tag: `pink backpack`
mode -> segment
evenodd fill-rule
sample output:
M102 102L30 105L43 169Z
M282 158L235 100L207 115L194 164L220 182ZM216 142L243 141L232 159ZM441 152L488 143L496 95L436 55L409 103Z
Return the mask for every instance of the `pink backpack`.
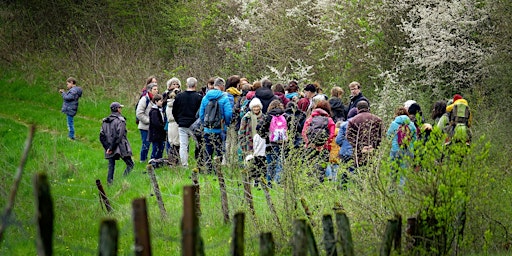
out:
M280 115L278 116L274 116L272 117L269 129L269 138L270 142L279 143L280 143L284 142L288 140L287 133L287 122L284 115Z

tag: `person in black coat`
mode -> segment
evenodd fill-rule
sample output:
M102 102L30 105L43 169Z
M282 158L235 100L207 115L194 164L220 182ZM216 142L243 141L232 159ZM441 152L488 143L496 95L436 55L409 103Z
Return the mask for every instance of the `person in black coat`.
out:
M148 141L152 143L152 147L151 159L161 159L163 156L164 146L165 148L166 135L164 118L162 108L163 102L163 98L161 94L156 94L152 100L153 104L149 113L149 117L150 121L149 124L148 137Z

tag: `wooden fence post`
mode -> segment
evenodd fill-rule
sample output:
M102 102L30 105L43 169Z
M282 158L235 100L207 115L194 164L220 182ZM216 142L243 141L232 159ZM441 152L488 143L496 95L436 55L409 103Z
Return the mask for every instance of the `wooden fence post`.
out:
M99 179L96 179L96 185L99 191L99 195L101 199L101 200L105 206L105 207L109 213L112 211L112 208L109 201L108 197L107 197L101 182Z
M247 172L246 174L242 175L244 176L243 180L244 190L244 196L247 203L249 207L249 209L254 219L255 219L256 216L254 207L253 198L251 190L251 185L249 175Z
M135 246L134 251L135 249L135 255L140 256L151 256L150 235L149 224L148 220L146 202L145 198L140 198L132 201L132 214L134 225Z
M160 212L162 218L166 218L167 216L166 209L165 209L161 194L154 170L154 167L151 165L147 165L146 169L147 169L154 191L158 204Z
M337 212L336 215L336 219L338 230L339 237L341 242L343 255L348 256L352 256L354 255L354 251L352 238L351 233L349 220L345 213L343 212Z
M306 235L306 220L302 219L297 219L299 220L294 220L293 225L293 256L306 256L308 251L307 248L308 243Z
M244 213L239 212L235 214L234 219L234 225L231 251L233 256L243 256L244 254L244 223L245 217Z
M100 230L99 253L100 256L116 256L118 251L118 238L119 234L117 224L115 220L111 219L106 219L101 222L100 226Z
M417 245L418 244L416 240L416 239L418 235L418 230L417 221L416 217L411 217L407 219L406 236L406 246L405 250L408 252L413 250Z
M319 254L318 247L315 240L314 234L310 225L306 223L306 234L308 246L308 250L310 254L310 256L318 256Z
M386 256L390 255L392 247L393 242L395 239L396 234L395 233L398 228L398 220L396 219L391 219L393 220L388 220L381 247L380 251L380 255L382 256Z
M37 230L37 252L39 256L48 256L52 255L53 251L53 247L52 243L53 239L53 233L54 225L53 227L54 218L53 201L51 197L49 181L47 175L42 173L39 173L34 176L34 188L36 208Z
M194 188L194 192L196 199L196 212L198 217L200 217L202 213L201 214L200 196L200 192L199 175L199 171L198 169L194 169L192 172L192 179Z
M216 170L218 178L221 196L221 204L224 218L224 222L225 224L229 223L230 217L229 218L229 213L228 200L226 187L225 182L221 168L221 162L220 164L221 157L218 158L214 160L217 167Z
M275 246L274 241L272 235L272 233L268 232L266 233L262 233L260 234L260 238L259 255L262 256L274 256L275 252Z
M333 223L332 216L328 214L327 214L322 217L323 234L323 239L326 252L326 255L332 256L336 256L337 255L336 244L336 240L334 232L334 227Z
M182 231L181 229L182 237L182 255L187 256L204 255L204 250L200 236L200 231L199 222L197 214L197 206L194 186L185 186L183 190L183 206Z

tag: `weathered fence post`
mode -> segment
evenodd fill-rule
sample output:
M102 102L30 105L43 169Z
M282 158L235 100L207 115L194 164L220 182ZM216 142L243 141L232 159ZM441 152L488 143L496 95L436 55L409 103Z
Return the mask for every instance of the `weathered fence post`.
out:
M106 219L101 222L100 227L99 256L116 256L118 251L118 238L119 234L117 225L115 220L111 219Z
M244 191L244 196L247 203L249 207L249 209L254 219L255 219L256 216L254 207L253 198L251 190L251 186L250 181L249 174L245 174L243 179Z
M149 224L148 220L146 202L145 198L140 198L132 201L132 214L134 225L135 246L134 251L135 249L135 255L142 256L151 256L150 235Z
M39 173L34 176L34 188L36 208L37 230L38 237L37 238L37 252L39 256L48 256L52 255L53 251L52 240L53 242L53 226L54 218L53 201L51 197L49 181L47 175L42 173Z
M328 214L327 214L322 217L323 234L323 239L326 252L326 255L331 256L335 256L337 255L336 244L336 240L334 232L334 227L333 223L332 216Z
M272 233L268 232L266 233L262 233L260 234L260 238L259 255L262 256L273 256L275 253L275 246L274 241L272 235Z
M351 233L349 220L345 213L343 212L337 212L336 215L336 219L338 230L339 237L341 242L343 255L348 256L352 256L354 255L354 251L352 237Z
M302 219L297 219L299 220L294 220L293 225L293 255L296 256L306 256L308 251L308 243L306 235L306 220Z
M398 220L396 219L390 219L392 220L388 220L381 247L380 252L380 256L385 256L390 255L390 254L392 247L393 241L395 240L396 234L398 227Z
M107 197L101 182L99 179L96 179L96 185L99 191L99 195L101 199L101 200L105 206L105 207L109 213L112 211L112 208L109 201L108 197Z
M221 162L220 164L221 158L222 157L220 157L216 159L215 163L217 167L216 170L218 178L221 196L221 204L224 218L224 222L225 224L229 223L230 217L229 218L229 213L228 200L226 187L225 182L221 168Z
M162 218L166 218L167 216L166 210L164 205L163 201L156 176L154 171L154 167L151 165L147 165L147 167L146 168L150 177L150 180L152 184L154 191L158 204L160 212Z
M196 201L196 213L198 217L200 217L202 213L201 214L200 195L200 190L199 177L198 173L199 171L198 169L194 169L192 172L192 178L194 189L194 193Z
M318 247L315 240L314 234L312 230L311 225L307 224L306 225L306 234L308 245L308 250L310 254L310 256L318 256L319 254Z
M194 186L185 186L183 190L183 207L182 230L181 229L182 237L182 255L187 256L204 255L204 248L202 247L202 243L199 231L200 231L199 222L197 214L197 206Z
M233 256L243 256L244 254L244 223L245 217L244 213L239 212L235 214L234 219L234 224L232 242L232 246L231 251Z
M417 245L417 243L416 239L418 235L418 228L417 221L416 217L411 217L407 219L406 236L406 246L405 250L409 252L413 250Z
M394 248L397 252L401 253L401 249L402 243L401 245L402 235L402 216L398 214L394 216L396 217L398 223L397 224L394 234Z

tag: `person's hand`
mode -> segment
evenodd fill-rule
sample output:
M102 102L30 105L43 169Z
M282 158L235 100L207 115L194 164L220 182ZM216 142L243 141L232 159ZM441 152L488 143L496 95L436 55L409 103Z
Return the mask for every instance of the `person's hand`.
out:
M107 149L106 152L106 154L112 154L112 150L111 149Z
M59 89L59 93L63 93L64 91L64 89Z

